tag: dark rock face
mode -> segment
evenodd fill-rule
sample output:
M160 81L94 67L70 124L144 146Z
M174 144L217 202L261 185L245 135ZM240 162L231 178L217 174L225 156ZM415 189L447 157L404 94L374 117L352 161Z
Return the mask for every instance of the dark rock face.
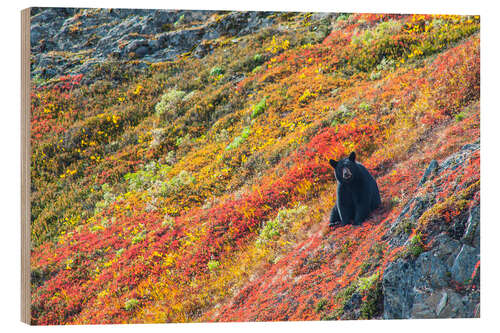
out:
M398 259L387 266L384 272L382 282L384 301L384 307L383 318L388 319L421 318L466 318L479 317L479 293L477 289L479 282L480 243L479 238L480 230L479 225L480 204L478 202L470 208L466 218L458 217L451 225L450 229L434 236L431 240L431 249L415 257ZM394 222L388 236L390 247L396 247L410 243L408 232L404 231L404 223L415 223L425 211L431 208L435 200L432 196L423 198L418 196L411 199ZM465 163L471 154L479 149L479 144L465 145L459 152L448 158L439 165L435 160L431 162L417 188L421 186L426 182L435 179L439 180L439 174L445 170L455 170ZM456 235L457 230L453 226L457 224L463 224L463 229L457 239ZM439 194L437 189L434 195Z
M459 253L456 258L451 269L451 275L453 280L461 284L466 284L471 282L476 263L479 261L479 248L475 248L468 245L464 244L461 248Z
M462 238L462 242L472 246L479 249L480 245L480 211L479 206L472 208L467 221L466 225L466 229Z
M211 51L203 47L204 42L216 39L222 36L243 36L273 24L270 12L221 12L197 10L193 11L175 10L109 9L47 8L32 8L31 24L32 77L51 78L57 76L71 74L86 74L98 63L111 57L123 61L138 60L150 63L172 60L181 54L195 50L195 56L202 57ZM216 13L220 15L218 19L211 18Z
M418 185L418 187L422 186L427 180L432 172L436 172L436 171L439 167L439 165L437 161L436 160L432 160L429 165L421 179Z
M409 260L399 259L388 266L383 277L384 303L384 319L422 318L444 318L455 317L468 318L477 316L474 311L479 301L479 293L459 294L453 286L453 282L464 284L470 277L479 258L479 250L465 245L461 247L461 243L444 234L436 237L437 246L430 251L422 253L416 260ZM467 247L465 251L462 247Z
M384 299L384 319L394 319L409 318L410 316L414 301L415 296L413 291L413 287L415 284L416 270L413 263L398 260L390 265L384 273L383 279Z

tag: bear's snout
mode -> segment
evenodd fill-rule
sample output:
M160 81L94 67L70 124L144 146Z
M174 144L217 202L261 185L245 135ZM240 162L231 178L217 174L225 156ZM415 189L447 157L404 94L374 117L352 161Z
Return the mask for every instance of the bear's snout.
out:
M352 176L352 174L350 170L348 169L350 168L344 167L343 170L343 174L342 174L344 179L347 180L349 180Z

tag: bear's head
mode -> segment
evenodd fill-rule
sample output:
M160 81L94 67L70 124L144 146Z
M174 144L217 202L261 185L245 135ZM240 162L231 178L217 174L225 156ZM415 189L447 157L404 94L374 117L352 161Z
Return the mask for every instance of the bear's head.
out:
M334 168L335 177L337 181L346 184L353 182L357 178L358 170L359 170L357 164L355 160L356 156L354 151L349 156L349 157L336 161L332 159L329 160L330 165Z

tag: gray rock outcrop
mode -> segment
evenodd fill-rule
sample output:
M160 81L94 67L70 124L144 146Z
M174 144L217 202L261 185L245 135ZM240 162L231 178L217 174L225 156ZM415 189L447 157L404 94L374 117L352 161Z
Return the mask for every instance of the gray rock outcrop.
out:
M450 225L448 230L443 230L429 240L430 249L417 255L400 258L389 264L384 271L382 282L384 305L383 318L388 319L421 318L470 318L479 317L479 298L480 229L480 203L475 201L464 218L459 216ZM410 227L405 227L405 223L411 226L415 224L422 214L433 206L439 191L437 186L435 191L423 197L417 196L411 199L394 222L388 236L390 246L397 247L410 243L409 235ZM479 143L464 146L460 151L446 159L439 165L436 160L431 162L417 188L429 181L435 181L439 184L439 176L444 170L453 171L465 165L471 154L479 149Z

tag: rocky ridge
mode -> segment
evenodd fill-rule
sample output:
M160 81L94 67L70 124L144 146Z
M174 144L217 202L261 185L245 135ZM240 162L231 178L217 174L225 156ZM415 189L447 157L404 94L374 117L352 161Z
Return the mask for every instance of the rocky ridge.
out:
M179 56L188 53L200 59L212 51L219 38L231 38L234 43L238 38L269 27L273 24L276 13L270 12L233 12L202 10L187 11L183 10L109 9L49 8L33 8L31 20L31 43L32 59L31 78L48 79L63 75L87 74L104 61L132 62L133 67L144 70L149 64L174 60ZM337 14L324 13L312 15L312 20L326 20L330 22Z

